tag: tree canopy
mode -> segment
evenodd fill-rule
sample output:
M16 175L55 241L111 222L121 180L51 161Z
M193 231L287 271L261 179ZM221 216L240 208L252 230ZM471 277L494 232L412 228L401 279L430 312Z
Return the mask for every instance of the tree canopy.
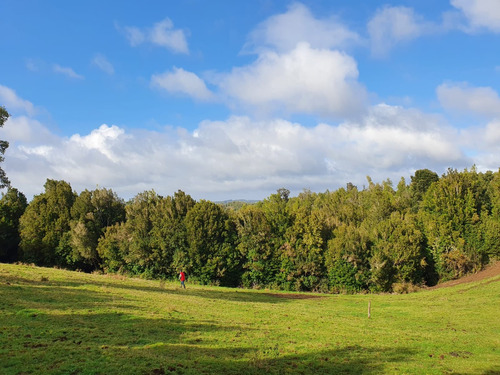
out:
M9 186L10 184L5 172L0 165L0 189ZM3 127L5 123L9 117L10 116L6 109L2 106L0 106L0 127ZM9 144L8 142L4 140L0 140L0 162L1 164L4 160L4 154L6 149L8 148Z
M184 192L178 191L171 196L163 197L152 190L140 193L126 203L109 189L86 190L77 195L66 181L47 180L44 193L37 195L28 205L23 194L12 188L0 201L0 225L9 235L0 236L4 249L0 256L7 261L21 260L47 266L58 266L89 271L120 272L152 278L173 278L182 269L187 272L189 279L200 283L258 288L267 287L287 290L336 292L383 291L405 291L416 285L431 285L479 270L492 260L500 258L500 171L482 173L473 168L460 171L450 169L440 177L430 170L417 170L409 185L402 177L395 188L389 179L377 184L368 177L368 187L361 190L351 184L332 192L316 193L306 190L293 198L285 187L260 202L230 206L204 200L196 201Z

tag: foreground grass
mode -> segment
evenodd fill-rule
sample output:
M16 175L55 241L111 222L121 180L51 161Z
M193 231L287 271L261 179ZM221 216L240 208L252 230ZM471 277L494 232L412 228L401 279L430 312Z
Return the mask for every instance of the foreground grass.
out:
M186 290L179 289L177 284L80 273L27 266L0 264L0 374L9 374L324 374L495 374L500 372L500 275L485 281L407 295L301 295L314 298L297 299L293 294L188 285ZM371 319L367 318L367 302L371 301Z

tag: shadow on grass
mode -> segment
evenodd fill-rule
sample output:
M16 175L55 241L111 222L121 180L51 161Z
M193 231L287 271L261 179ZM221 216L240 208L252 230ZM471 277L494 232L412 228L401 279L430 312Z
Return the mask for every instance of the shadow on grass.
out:
M405 348L368 348L356 345L313 351L303 354L295 354L295 348L270 340L261 345L247 341L238 341L238 333L242 334L241 327L225 326L211 322L198 321L193 322L176 319L156 319L136 318L129 314L88 314L82 318L71 315L48 315L24 319L24 330L19 330L18 337L9 337L7 341L0 339L0 354L6 374L34 373L85 374L236 374L383 374L386 364L393 362L405 363L415 353ZM37 319L41 319L41 325L33 328L32 324ZM18 319L16 324L23 323Z
M158 287L139 285L131 285L132 279L128 279L127 283L123 283L119 280L111 280L103 278L98 281L92 280L70 280L64 281L52 280L42 281L24 278L17 276L9 276L8 284L20 286L25 285L30 286L44 286L74 288L79 288L91 285L101 288L118 288L131 292L162 293L178 295L185 295L192 296L214 300L219 300L237 302L264 303L286 303L298 296L309 296L305 293L291 293L289 298L287 298L287 293L269 293L247 289L229 288L218 289L210 287L195 286L184 289L169 284L165 287L161 287L158 280Z
M155 368L150 370L145 369L143 373L153 373L156 368L156 373L201 374L301 374L383 374L387 364L391 362L405 362L412 353L404 349L373 350L360 347L349 347L338 349L325 350L300 355L294 354L280 354L276 347L262 348L222 348L216 349L204 347L195 347L184 345L176 346L175 350L182 352L183 356L172 357L172 346L167 345L160 347L156 347L152 349L154 356L159 359Z
M264 303L286 303L290 301L289 299L276 297L275 295L261 291L257 291L249 289L230 288L226 287L222 288L218 288L206 286L188 286L185 290L180 287L173 286L169 283L166 287L161 287L159 281L156 280L158 287L152 287L140 285L131 285L115 283L109 284L110 287L121 288L132 291L153 292L159 292L168 294L193 296L207 299L237 302Z
M495 366L490 369L484 372L483 375L499 375L500 373L500 366Z
M383 372L387 362L406 362L414 354L407 348L367 348L360 346L352 346L315 349L313 344L308 352L273 337L263 338L259 327L251 328L224 324L213 321L183 319L179 316L166 312L154 317L138 317L133 312L134 306L130 305L126 312L109 312L114 303L120 307L128 303L127 299L116 301L115 296L100 290L96 291L77 287L87 283L49 281L38 284L17 279L18 285L0 285L0 290L4 296L0 312L0 359L2 363L2 374L157 374L306 374L373 374ZM274 298L257 293L232 291L213 292L194 289L186 290L165 290L165 293L191 293L209 298L232 299L239 301L268 302ZM126 286L132 293L137 289ZM140 304L134 309L141 309Z
M80 277L63 281L50 279L41 281L45 273L43 268L35 268L36 273L41 277L38 280L25 278L18 275L4 275L6 283L17 285L47 285L57 287L79 288L88 285L92 285L101 288L105 287L114 288L120 288L132 293L137 292L159 292L178 295L186 295L215 300L238 302L263 303L267 303L278 304L287 303L294 299L319 298L327 298L328 295L317 296L311 293L291 293L272 291L273 292L258 291L250 289L228 288L218 288L206 287L198 285L192 286L188 285L187 289L182 289L169 282L163 288L160 281L150 281L153 283L157 283L158 287L133 284L134 278L116 277L112 275L100 275L93 279L89 274L82 273ZM78 272L73 275L80 275Z

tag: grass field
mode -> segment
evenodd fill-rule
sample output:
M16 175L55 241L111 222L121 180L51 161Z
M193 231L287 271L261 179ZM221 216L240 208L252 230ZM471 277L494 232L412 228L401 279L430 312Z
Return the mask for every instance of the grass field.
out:
M28 266L0 264L0 374L322 374L500 374L500 276L478 282L404 295L338 295L294 294L190 285L184 291L175 283L88 274ZM366 317L369 300L371 304L371 318Z

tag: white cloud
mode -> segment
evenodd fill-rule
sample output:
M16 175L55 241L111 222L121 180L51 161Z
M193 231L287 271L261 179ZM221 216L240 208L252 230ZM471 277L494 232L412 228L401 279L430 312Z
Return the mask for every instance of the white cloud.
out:
M45 144L54 142L57 138L56 136L52 135L50 131L40 122L28 116L18 116L12 115L7 121L2 129L3 139L10 140L27 144L36 143L40 142Z
M116 164L120 159L113 153L112 146L113 142L115 141L124 134L124 130L114 125L110 127L103 123L99 128L94 130L88 135L83 137L78 134L71 136L68 143L85 149L98 151L104 155L110 160Z
M151 79L151 85L154 87L160 88L170 93L179 93L187 95L195 99L205 101L214 99L214 94L206 87L205 82L194 73L186 71L183 69L174 67L173 71L168 71L164 73L153 75Z
M155 24L150 32L150 39L152 43L171 49L176 52L185 53L189 52L185 35L183 31L178 29L173 29L173 22L169 18L165 18L164 20L160 22Z
M367 25L371 45L371 49L374 56L381 57L385 56L396 44L409 41L431 32L437 28L422 18L422 17L415 13L413 9L406 7L394 7L386 6L377 10L377 12Z
M437 87L437 96L442 106L446 109L454 112L463 113L472 113L487 116L500 116L500 97L496 91L489 87L470 87L465 84L443 84Z
M308 8L302 4L298 3L293 3L285 13L276 15L269 18L257 26L255 30L250 34L249 39L244 49L247 50L260 50L263 48L271 48L281 52L289 51L295 48L298 43L305 42L309 43L314 48L324 49L337 48L342 48L360 43L360 38L356 33L351 31L337 20L333 18L325 19L318 19L313 16Z
M110 75L114 75L114 68L113 66L104 55L98 54L92 59L92 64L96 66L104 72Z
M472 154L474 159L474 163L480 171L490 170L497 171L500 167L499 161L500 159L500 119L495 119L486 124L487 125L463 130L460 138L464 139L462 147Z
M243 104L265 112L284 111L288 113L297 113L320 114L334 116L342 116L356 114L363 110L367 95L363 86L357 82L358 74L356 62L352 57L338 51L313 49L307 43L301 43L290 52L282 54L270 51L262 53L254 63L245 67L235 68L229 73L219 77L218 84L225 95L238 101Z
M497 119L487 124L485 130L484 134L485 140L484 140L489 146L494 147L499 151L500 145L500 119Z
M140 30L139 28L135 27L124 27L123 31L124 31L125 35L129 41L130 45L134 47L135 47L145 42L146 38L146 37L145 33Z
M57 64L54 64L53 67L53 71L56 73L62 74L70 78L75 79L84 79L84 77L82 75L78 74L71 68L67 67L63 67Z
M214 91L209 90L203 80L197 74L178 68L151 77L151 86L160 88L171 93L181 93L199 100L221 100L233 108L238 106L262 115L288 114L310 114L338 118L356 116L360 117L365 110L368 96L365 89L358 81L358 71L355 59L345 53L332 48L340 48L360 41L359 36L342 25L335 19L316 19L306 7L298 2L289 7L288 12L271 17L259 25L249 36L248 42L244 49L254 52L258 55L257 59L248 65L234 68L229 72L206 74L207 81L218 88ZM172 27L171 20L166 20L152 28L161 35L166 28ZM141 34L146 39L150 38L149 31Z
M336 125L324 123L311 127L280 119L255 121L245 117L231 117L225 121L203 121L193 133L183 129L166 128L158 132L142 130L127 131L115 125L102 125L88 134L60 137L52 134L41 124L33 120L14 118L9 120L22 125L23 129L8 135L11 145L6 156L5 169L13 184L28 196L41 192L46 178L61 179L69 182L78 191L101 186L111 188L124 198L129 198L147 189L154 189L164 196L180 189L199 199L264 198L281 187L288 187L294 194L307 187L316 192L337 188L351 182L359 186L366 184L366 174L378 181L388 178L398 181L401 176L409 177L415 169L428 168L443 173L447 167L469 167L476 161L463 156L462 146L471 147L464 135L448 127L440 118L417 111L385 105L380 105L372 108L361 122L346 122ZM489 135L499 137L498 125L489 125ZM500 151L492 145L487 157L500 156ZM6 134L0 130L0 139L7 139ZM478 160L485 165L486 156Z
M31 115L34 113L34 107L32 103L19 97L14 90L6 86L0 85L0 105L4 106L7 110L10 114L10 112L19 110Z
M485 28L497 33L500 32L500 2L497 0L451 0L451 4L462 12L468 21L470 27L468 31L474 31L483 28Z
M188 54L189 50L186 38L186 35L184 31L179 29L174 29L173 22L168 18L166 18L161 21L153 25L153 27L141 29L137 27L124 27L123 29L117 25L116 27L123 32L133 47L140 45L147 42L166 48L176 53L181 53Z

